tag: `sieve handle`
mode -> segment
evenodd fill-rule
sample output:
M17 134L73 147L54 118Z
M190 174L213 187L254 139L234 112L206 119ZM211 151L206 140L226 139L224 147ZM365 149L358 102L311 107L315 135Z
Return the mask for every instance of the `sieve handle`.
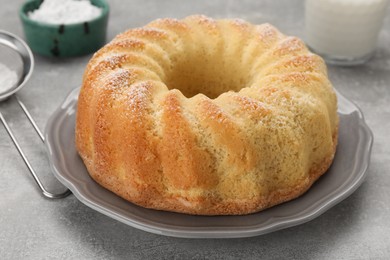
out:
M63 192L58 194L49 192L43 185L39 178L26 156L18 142L9 125L0 111L0 118L7 132L14 144L23 160L30 172L36 183L42 192L45 197L52 199L58 199L66 197L72 193L69 189ZM44 143L44 137L31 115L28 111L26 107L16 95L14 95L19 105L22 109L42 141Z

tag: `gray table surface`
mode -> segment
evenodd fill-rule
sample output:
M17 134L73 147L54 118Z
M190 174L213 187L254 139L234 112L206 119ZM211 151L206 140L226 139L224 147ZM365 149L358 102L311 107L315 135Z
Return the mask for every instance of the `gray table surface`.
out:
M184 239L160 236L135 229L94 211L77 200L73 195L61 200L49 200L42 197L3 127L0 127L0 259L115 259L119 258L138 259L174 258L181 259L288 259L390 259L390 162L389 158L390 146L390 16L387 16L379 41L379 45L375 57L362 67L329 67L330 78L338 90L361 107L375 137L370 168L365 182L354 194L319 217L305 224L257 237L238 239ZM136 0L126 1L112 0L108 32L108 40L128 28L141 26L155 18L168 17L180 18L195 13L205 14L216 18L229 17L239 17L254 23L270 22L286 33L304 38L303 1L295 0L263 1L257 0L233 1L168 1ZM67 59L51 59L36 55L35 71L27 85L18 94L31 112L40 128L44 129L47 120L71 89L80 85L83 72L90 56ZM13 98L0 104L0 110L6 117L35 168L43 179L45 184L55 190L61 190L61 185L52 177L45 150ZM25 38L17 13L22 0L12 1L0 0L0 28Z

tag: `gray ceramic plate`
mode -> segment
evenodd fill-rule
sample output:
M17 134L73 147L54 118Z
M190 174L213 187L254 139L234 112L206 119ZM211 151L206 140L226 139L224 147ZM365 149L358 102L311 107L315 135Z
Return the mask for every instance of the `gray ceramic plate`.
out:
M122 199L99 185L90 178L82 161L75 150L74 139L75 117L79 89L75 89L69 95L64 102L55 112L48 121L46 128L46 145L52 168L56 177L66 186L70 189L79 200L88 206L106 215L133 227L154 233L171 236L198 238L223 238L256 236L304 223L313 219L352 194L363 182L369 163L373 136L365 122L359 108L338 93L340 122L339 133L339 143L333 164L326 174L317 181L306 194L294 200L254 214L242 216L195 216L147 209L139 207Z

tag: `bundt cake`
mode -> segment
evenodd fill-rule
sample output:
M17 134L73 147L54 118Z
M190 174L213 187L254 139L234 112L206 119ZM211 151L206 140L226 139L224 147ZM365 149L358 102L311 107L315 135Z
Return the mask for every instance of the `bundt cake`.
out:
M87 66L79 96L76 127L76 147L92 178L99 184L130 202L148 208L200 215L232 215L253 213L295 198L304 193L329 167L335 154L338 131L337 100L334 90L327 76L326 66L320 57L309 52L302 41L295 37L285 36L269 24L254 25L239 19L214 20L203 16L191 16L182 20L170 19L158 19L141 28L129 30L119 35L95 54Z

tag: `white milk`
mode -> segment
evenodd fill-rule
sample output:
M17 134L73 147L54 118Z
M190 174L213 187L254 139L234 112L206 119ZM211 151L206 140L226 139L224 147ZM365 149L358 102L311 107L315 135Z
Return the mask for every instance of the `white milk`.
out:
M342 64L357 64L362 63L372 56L375 50L378 36L386 11L389 0L306 0L305 9L306 42L312 50L323 56L327 61Z

